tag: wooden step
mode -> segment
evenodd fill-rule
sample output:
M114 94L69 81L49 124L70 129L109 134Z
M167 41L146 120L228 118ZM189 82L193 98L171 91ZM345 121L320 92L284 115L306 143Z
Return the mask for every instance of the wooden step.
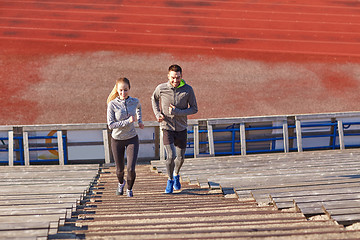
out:
M278 239L296 239L300 236L313 237L332 237L336 239L349 239L355 236L360 236L359 232L346 232L343 227L330 220L307 220L302 213L294 211L280 211L271 206L259 207L253 198L244 200L231 198L225 198L221 191L202 188L196 185L191 185L187 182L182 181L182 190L169 194L163 194L166 183L166 176L151 171L149 166L139 165L137 169L137 177L134 187L134 197L116 196L117 179L115 175L115 169L111 168L102 173L99 178L99 191L89 196L92 201L88 201L82 211L78 211L78 217L75 221L76 227L70 232L75 236L88 239L111 238L144 239L166 239L179 237L184 238L208 239L227 238L245 239L251 236L261 238L270 237ZM56 238L55 234L48 239ZM60 226L59 234L63 233Z

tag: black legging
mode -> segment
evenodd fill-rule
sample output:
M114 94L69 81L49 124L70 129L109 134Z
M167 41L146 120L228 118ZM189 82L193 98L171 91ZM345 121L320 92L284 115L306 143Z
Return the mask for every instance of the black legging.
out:
M122 184L124 180L124 176L125 160L124 161L125 150L126 148L127 160L127 187L130 191L134 184L136 176L135 168L138 154L139 146L139 141L138 136L133 137L133 138L125 140L118 140L111 138L111 146L114 159L116 166L116 173L119 183Z

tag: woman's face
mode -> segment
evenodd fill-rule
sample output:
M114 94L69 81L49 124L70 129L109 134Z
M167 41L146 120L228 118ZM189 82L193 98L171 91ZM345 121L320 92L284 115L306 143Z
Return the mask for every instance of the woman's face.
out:
M119 83L117 87L117 91L119 95L119 97L121 100L125 100L129 95L129 91L130 91L128 84L124 83Z

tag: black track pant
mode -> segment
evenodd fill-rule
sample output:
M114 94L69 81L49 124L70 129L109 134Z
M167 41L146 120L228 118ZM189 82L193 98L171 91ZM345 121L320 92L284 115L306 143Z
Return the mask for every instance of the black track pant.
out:
M133 138L125 140L118 140L111 138L111 146L114 159L116 166L116 173L119 183L122 184L124 180L124 175L125 161L124 159L125 151L126 149L127 161L127 188L130 190L133 186L135 181L136 175L135 169L139 148L139 141L138 136L133 137Z

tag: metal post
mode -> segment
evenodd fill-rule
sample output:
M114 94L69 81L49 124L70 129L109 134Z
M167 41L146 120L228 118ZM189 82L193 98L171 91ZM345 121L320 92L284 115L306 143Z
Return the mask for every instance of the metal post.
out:
M340 120L338 120L338 127L339 139L340 149L343 150L345 149L344 136L343 122Z
M30 164L30 160L29 147L29 143L28 132L24 131L23 133L23 137L24 153L24 158L25 166L29 166Z
M161 128L159 128L160 134L160 160L165 160L165 149L163 139L163 132Z
M284 152L287 153L289 152L289 139L288 128L288 124L286 120L284 120L283 125L283 134L284 148Z
M194 145L194 158L197 158L199 155L199 125L197 124L196 123L193 127Z
M298 152L302 152L303 151L302 142L301 124L300 120L296 120L296 132L297 144Z
M241 151L241 155L246 155L246 134L245 123L240 123L240 137Z
M208 139L209 145L209 152L210 156L215 156L214 142L213 131L212 125L207 122Z
M9 166L13 166L14 164L14 132L13 130L9 130L8 133L8 158Z
M58 150L59 156L59 163L60 165L64 165L65 164L64 157L64 150L62 135L63 135L61 130L58 130L57 133Z
M107 129L103 129L103 137L104 151L105 159L105 163L110 163L110 155L109 140L108 131Z

